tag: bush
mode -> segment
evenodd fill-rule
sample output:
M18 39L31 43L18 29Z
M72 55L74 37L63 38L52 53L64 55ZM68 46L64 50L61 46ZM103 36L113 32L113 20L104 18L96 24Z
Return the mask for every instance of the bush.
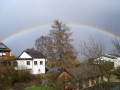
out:
M26 87L25 83L18 82L20 83L15 83L14 85L14 89L17 90L22 90Z
M14 68L5 67L1 67L0 70L0 90L4 89L6 86L6 88L12 86L13 79L14 75Z
M112 73L117 76L118 79L120 79L120 67L119 67L115 69Z
M17 82L22 82L26 83L31 81L36 77L33 75L29 73L31 72L24 70L20 70L22 71L17 71L13 74L15 74L13 78L14 80L13 79L13 84Z
M18 88L19 87L24 88L27 84L28 83L32 82L33 80L37 80L35 76L31 74L30 73L29 71L25 70L23 70L19 71L14 69L14 67L1 67L0 70L0 90L5 90L7 88L11 87Z
M65 61L57 60L48 60L47 65L49 67L64 67L62 66L69 67L78 67L81 63L79 61L75 60L68 59L70 60L63 60ZM63 62L64 62L64 63L63 64Z

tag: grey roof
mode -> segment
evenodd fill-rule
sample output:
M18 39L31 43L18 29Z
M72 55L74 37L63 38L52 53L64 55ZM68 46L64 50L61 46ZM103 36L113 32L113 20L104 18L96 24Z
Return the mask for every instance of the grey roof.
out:
M0 52L2 52L11 51L6 45L1 42L0 43Z
M90 65L86 64L88 65L80 65L79 67L71 68L66 68L67 72L76 79L86 79L95 77L100 76L104 74L105 74L100 68L98 65Z
M53 68L48 68L49 71L47 72L58 73L60 72L60 68L59 67L55 67Z
M46 56L45 56L40 52L33 50L26 50L25 52L33 58L46 58Z

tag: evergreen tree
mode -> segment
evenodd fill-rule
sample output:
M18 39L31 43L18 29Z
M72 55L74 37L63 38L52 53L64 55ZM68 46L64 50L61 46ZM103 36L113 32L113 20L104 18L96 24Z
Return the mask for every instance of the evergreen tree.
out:
M57 20L55 20L52 26L52 30L50 32L50 37L52 38L54 45L54 51L56 58L57 59L61 60L65 61L63 60L74 59L76 57L75 54L75 50L72 44L71 43L72 39L70 38L72 34L70 31L70 29L66 26L67 25L62 22Z

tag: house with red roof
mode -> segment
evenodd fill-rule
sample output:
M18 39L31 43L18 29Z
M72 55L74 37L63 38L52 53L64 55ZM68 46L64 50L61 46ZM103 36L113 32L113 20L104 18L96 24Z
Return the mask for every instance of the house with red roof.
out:
M102 71L101 68L99 66L99 65L92 64L94 65L87 64L83 64L78 67L70 68L65 68L60 70L60 73L58 73L58 79L64 83L64 89L67 90L85 90L89 87L91 87L100 83L102 83L108 80L107 79L106 76L105 78L106 73L103 69Z

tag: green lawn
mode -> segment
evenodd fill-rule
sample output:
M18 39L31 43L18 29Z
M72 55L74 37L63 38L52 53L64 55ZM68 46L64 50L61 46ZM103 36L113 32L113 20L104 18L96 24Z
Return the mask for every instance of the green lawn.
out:
M24 90L53 90L52 87L46 86L47 87L43 86L40 87L34 86L30 87L29 87Z
M117 76L112 74L111 73L110 78L111 80L116 79L117 79Z

